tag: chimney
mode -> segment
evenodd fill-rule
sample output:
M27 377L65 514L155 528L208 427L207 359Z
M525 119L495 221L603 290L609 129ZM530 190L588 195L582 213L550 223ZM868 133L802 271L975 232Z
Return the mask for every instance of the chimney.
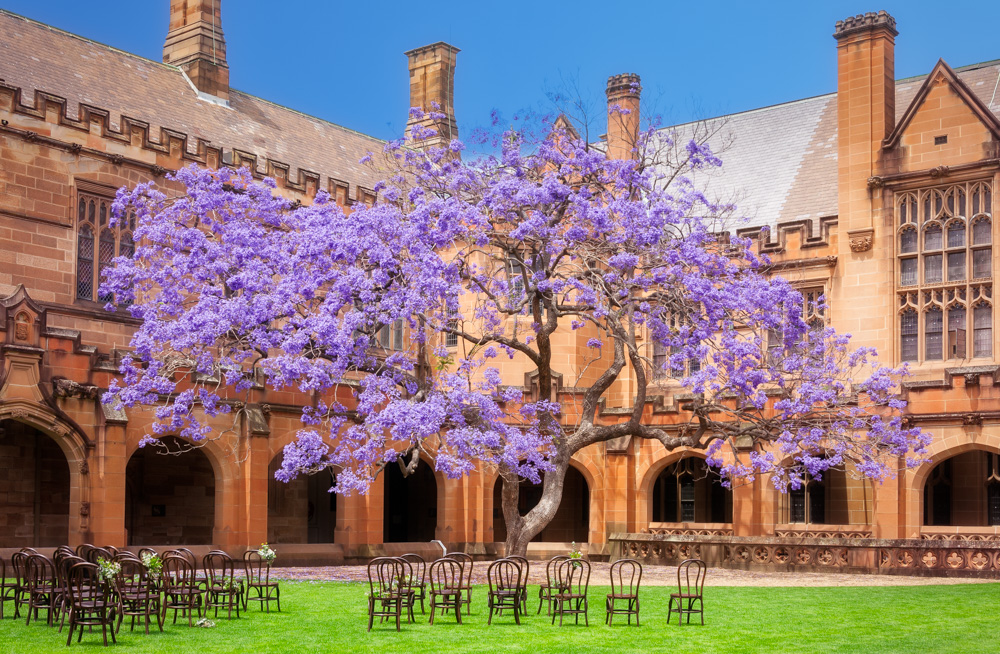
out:
M874 227L877 223L875 214L880 212L881 201L876 203L868 186L868 179L880 173L883 140L890 135L894 127L895 114L894 39L897 35L895 19L885 11L864 13L837 22L834 35L837 42L838 68L837 114L838 118L838 208L840 224L846 226L854 252L865 252L875 242Z
M439 42L406 52L410 76L410 107L420 108L427 112L444 113L444 118L435 119L428 117L418 120L410 117L407 122L407 139L413 126L418 124L426 128L434 128L437 132L438 136L421 142L421 147L446 147L451 140L458 138L458 130L453 105L454 83L454 73L459 49L444 42Z
M612 76L608 78L606 92L608 104L607 143L607 156L612 159L627 159L635 157L635 147L638 139L640 112L639 103L641 90L639 74L626 73Z
M229 102L229 72L226 60L226 47L221 25L221 0L171 0L169 29L164 46L163 62L182 68L199 92Z

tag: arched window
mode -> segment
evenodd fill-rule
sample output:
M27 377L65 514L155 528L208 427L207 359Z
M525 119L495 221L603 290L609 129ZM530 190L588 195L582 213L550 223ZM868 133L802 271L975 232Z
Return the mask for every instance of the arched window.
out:
M80 299L108 302L114 299L107 295L99 295L98 290L104 270L111 266L115 256L131 256L135 250L132 234L135 228L135 216L131 214L114 228L110 227L111 213L111 198L79 190L77 208L77 273L76 296Z
M908 308L900 314L900 358L904 361L946 361L992 356L992 317L990 293L992 284L992 186L986 182L969 182L944 187L898 193L896 197L898 282L900 306ZM910 314L909 308L914 308L918 314ZM973 305L981 297L987 300ZM916 315L923 315L922 320L915 320Z
M798 489L788 489L788 502L789 510L788 523L817 524L826 524L826 489L825 482L814 479L807 474L805 480Z

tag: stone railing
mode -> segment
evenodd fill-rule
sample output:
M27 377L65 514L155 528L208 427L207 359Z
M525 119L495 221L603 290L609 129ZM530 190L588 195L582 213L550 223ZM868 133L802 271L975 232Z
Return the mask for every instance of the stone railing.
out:
M867 525L814 525L788 524L780 524L775 527L775 535L782 538L872 538L872 528Z
M923 540L940 541L954 540L972 542L978 541L993 542L1000 542L1000 527L955 527L939 526L937 527L926 527L921 530L920 538Z
M728 536L732 536L734 532L732 523L683 523L651 522L647 528L640 533L667 535Z
M1000 577L1000 541L905 539L898 540L851 537L792 537L772 536L754 537L617 533L609 539L612 561L622 558L634 558L648 564L674 565L687 558L700 558L712 566L777 571L841 572L935 576L973 576Z

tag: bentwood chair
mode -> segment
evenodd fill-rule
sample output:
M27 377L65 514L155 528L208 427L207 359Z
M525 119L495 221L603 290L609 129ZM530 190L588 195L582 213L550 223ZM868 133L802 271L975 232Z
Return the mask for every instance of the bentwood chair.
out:
M636 618L636 625L639 626L639 599L638 595L642 574L642 566L638 561L631 559L621 559L610 566L611 590L606 599L606 624L613 625L613 615L620 614L627 615L629 625L633 614ZM623 607L618 603L624 603Z
M554 606L552 616L553 625L557 614L562 627L564 615L574 615L576 625L581 614L585 617L585 625L589 626L588 607L588 600L587 596L591 566L588 560L580 558L568 558L559 562L557 569L556 579L557 591L551 596Z
M522 585L522 568L518 563L510 559L500 559L491 563L487 570L488 592L488 624L492 624L492 617L496 614L502 615L503 609L512 610L516 624L520 624L521 593Z
M696 559L689 559L681 562L678 567L678 592L671 594L668 607L668 623L673 611L678 611L678 622L680 626L683 615L687 615L687 623L690 624L690 616L695 613L700 614L702 623L704 626L703 603L703 589L707 567L704 561ZM698 607L693 606L697 601ZM673 606L676 600L676 608Z
M545 606L547 610L547 615L552 615L553 597L560 589L558 585L557 574L559 563L571 557L564 555L558 555L549 560L546 565L546 581L539 588L539 605L537 613L540 614L542 607Z
M526 557L516 556L505 557L518 564L521 569L521 580L520 595L521 607L520 612L523 617L527 614L527 589L530 570L530 564Z
M280 612L280 587L277 581L271 582L269 578L270 567L263 559L257 550L252 549L245 552L243 557L246 583L244 598L244 610L247 610L249 600L260 603L260 609L269 613L271 601L275 602L278 611Z
M187 616L190 626L194 625L193 615L196 611L200 619L202 613L202 590L197 582L195 568L186 557L174 554L164 556L162 568L162 580L164 591L164 597L161 609L161 616L165 619L166 612L172 609L174 613L172 624L176 624L178 611Z
M446 558L450 558L459 562L462 567L462 580L460 586L464 594L464 598L461 602L466 605L466 613L471 615L471 600L472 578L474 560L469 554L458 552L452 552L447 554Z
M426 579L427 571L427 566L425 560L419 555L412 553L408 553L398 557L409 563L412 569L412 574L407 583L412 592L412 597L413 601L419 600L421 604L422 615L426 613L425 606L425 600L427 596L427 583Z
M69 630L67 641L67 647L71 644L74 631L79 627L78 642L82 641L82 637L86 627L101 626L104 646L107 646L108 626L110 629L112 642L116 643L114 616L116 605L109 586L102 582L99 576L99 567L95 564L84 562L73 565L69 572L67 591L68 592Z
M430 603L431 607L430 624L433 624L436 609L441 609L442 615L450 609L454 611L457 623L461 624L461 610L463 590L462 585L464 575L462 563L452 558L446 557L433 561L429 568L430 588Z
M2 557L0 557L0 621L4 616L4 605L9 602L14 603L16 612L16 604L18 583L16 578L7 579L8 567ZM11 566L11 574L13 570Z
M134 631L137 617L141 620L145 628L145 634L149 634L151 621L155 620L159 630L163 632L163 617L161 616L160 595L148 573L146 566L137 558L120 554L114 559L121 567L121 572L116 581L116 589L119 605L119 616L116 631L120 628L125 617L131 617L130 631Z
M11 558L11 565L13 569L15 590L14 591L15 620L20 617L20 607L28 605L28 580L27 563L28 559L35 551L29 548L26 548L14 553Z
M236 578L235 573L235 562L228 554L222 551L212 551L203 558L203 565L207 578L206 607L206 616L208 610L214 607L217 618L220 605L228 609L227 619L231 619L233 608L236 608L236 617L239 618L240 605L243 601L244 588L243 581Z
M377 557L369 562L367 569L369 585L368 604L368 631L371 631L375 617L379 617L381 622L388 618L395 618L396 631L400 631L400 620L404 604L404 596L408 591L402 587L405 570L402 560L394 557ZM433 619L433 602L432 604L432 621Z
M32 613L37 621L40 609L46 610L48 626L52 626L55 611L57 611L61 602L61 595L58 587L55 566L51 560L41 554L33 554L28 557L26 566L27 574L27 612L26 625L30 624Z

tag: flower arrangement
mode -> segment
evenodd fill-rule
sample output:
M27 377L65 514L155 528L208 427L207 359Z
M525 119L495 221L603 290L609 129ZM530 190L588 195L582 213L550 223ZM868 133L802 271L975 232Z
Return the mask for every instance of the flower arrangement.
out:
M101 581L108 583L113 581L121 572L121 567L120 563L102 557L97 559L98 571L98 576Z
M573 567L579 568L581 565L578 561L583 558L582 552L580 550L578 545L574 541L571 544L571 549L568 556L573 562Z
M277 557L277 554L265 541L257 551L264 563L268 565L271 565Z
M162 572L162 560L158 555L144 552L141 557L142 562L146 569L149 577L153 579L159 579Z

